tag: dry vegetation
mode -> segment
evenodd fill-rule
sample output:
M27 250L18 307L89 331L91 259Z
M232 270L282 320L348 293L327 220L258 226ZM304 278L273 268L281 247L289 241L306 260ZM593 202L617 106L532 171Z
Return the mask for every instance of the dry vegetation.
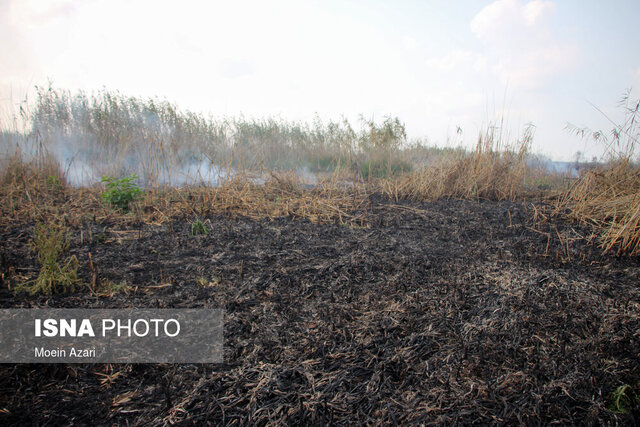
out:
M524 197L529 188L525 185L527 177L535 172L527 164L530 144L533 136L530 128L526 129L523 138L513 147L498 137L495 127L490 127L485 134L479 136L475 152L460 152L442 159L433 166L402 175L396 179L385 180L380 183L383 193L397 200L402 199L426 200L444 197L465 198L482 198L496 200L513 200Z
M599 232L604 251L616 250L620 253L627 253L633 255L640 255L640 169L630 163L628 158L612 163L608 168L602 170L590 171L583 175L565 195L558 205L562 207L569 207L571 217L593 224Z
M563 196L558 203L559 210L568 210L571 217L592 224L600 237L604 251L615 250L619 253L640 255L640 166L638 162L637 149L640 143L640 129L637 124L640 117L640 100L632 101L627 93L620 102L626 113L624 122L615 126L609 135L601 131L592 131L588 129L572 129L581 136L590 137L607 147L607 163L584 173L580 178Z
M228 308L227 366L199 372L182 367L150 366L107 365L123 376L108 387L91 388L96 366L59 381L43 366L0 370L0 396L26 395L25 399L5 397L0 412L23 422L101 418L105 422L137 425L212 420L224 423L372 423L374 418L395 423L541 423L615 423L638 414L637 324L637 257L640 253L640 171L636 156L638 102L627 108L628 118L607 140L602 132L576 131L607 143L610 159L574 180L536 165L530 151L534 128L527 128L516 141L502 135L501 125L487 127L473 150L443 149L407 142L403 124L393 117L378 123L363 119L360 132L346 122L304 124L270 120L216 120L178 111L171 103L123 97L106 92L91 96L41 89L34 109L23 109L26 129L0 135L5 154L0 159L0 230L13 247L0 252L2 295L5 306L62 305L99 306L103 302L128 305L218 304ZM70 412L60 411L57 387L73 396L63 403ZM141 376L147 378L151 395L139 396ZM602 239L602 249L590 244L589 233ZM94 402L91 413L75 402ZM616 297L618 288L627 295L624 305ZM148 404L160 395L167 405ZM175 376L163 390L152 388Z
M121 220L159 222L187 213L197 215L224 212L259 217L290 216L314 221L365 224L367 197L377 192L393 200L432 200L440 198L476 198L498 200L514 200L543 195L558 196L557 211L594 225L603 241L603 250L637 255L640 251L640 174L636 160L638 103L631 103L628 93L623 99L627 119L609 135L584 129L572 129L582 137L591 136L608 147L608 163L587 171L565 191L567 178L533 165L530 149L534 130L528 126L518 140L511 141L502 134L502 124L490 126L479 136L475 151L439 149L418 142L408 143L403 124L396 118L385 118L381 124L363 118L358 132L347 121L323 123L319 118L311 125L276 120L214 119L179 110L167 101L137 99L106 91L91 95L39 88L35 106L20 109L26 128L21 132L3 133L4 158L0 159L0 197L2 222L43 220L56 216L73 222L119 216L100 201L99 177L106 174L121 178L137 172L146 195L134 207L132 216L122 216Z
M490 127L478 140L477 149L471 153L460 149L439 149L407 141L404 126L397 118L386 117L381 124L362 118L360 131L355 131L347 121L324 123L318 119L311 125L284 121L233 119L215 120L191 113L182 113L172 104L156 100L143 100L106 92L91 95L39 88L34 106L21 109L26 128L22 131L4 135L5 157L0 165L2 222L29 221L58 217L76 223L89 219L112 218L120 214L100 203L99 196L103 188L98 177L107 174L119 179L137 173L145 192L144 198L135 204L132 216L119 215L122 220L159 222L188 213L198 215L223 212L254 216L305 218L315 222L334 222L364 225L368 195L378 192L396 199L436 199L442 197L464 197L514 200L530 188L532 170L527 165L532 134L528 128L521 140L512 145L503 138L499 127Z

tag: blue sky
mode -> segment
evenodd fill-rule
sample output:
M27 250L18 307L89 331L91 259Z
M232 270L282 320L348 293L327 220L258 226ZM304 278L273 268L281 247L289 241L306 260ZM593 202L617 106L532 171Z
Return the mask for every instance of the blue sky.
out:
M381 119L386 115L397 116L406 123L409 138L426 138L433 144L473 144L480 130L505 115L505 132L515 139L529 121L536 126L534 150L557 159L571 160L577 150L590 157L601 153L599 146L579 140L565 130L566 123L606 130L612 126L590 102L615 120L621 119L616 103L626 89L633 86L636 99L640 90L640 34L636 28L640 17L640 1L548 1L544 0L450 1L246 1L219 2L144 0L0 0L0 100L5 118L34 85L45 85L51 80L56 88L94 90L105 87L128 95L161 97L177 103L180 107L216 115L275 116L295 120L311 120L315 114L335 120L343 115L356 124L360 115Z

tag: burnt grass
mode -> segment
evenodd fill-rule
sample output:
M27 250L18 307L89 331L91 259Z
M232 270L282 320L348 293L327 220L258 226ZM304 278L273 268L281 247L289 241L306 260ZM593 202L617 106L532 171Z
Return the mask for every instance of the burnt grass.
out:
M82 281L91 282L90 251L99 280L128 283L135 288L130 292L98 297L86 291L51 296L16 294L8 289L19 277L35 277L40 266L27 244L33 233L33 223L0 230L2 273L1 307L180 308L225 308L224 364L13 364L0 365L0 424L98 424L102 425L235 424L495 424L636 424L638 411L622 416L607 410L609 394L622 385L640 386L640 260L601 252L589 229L556 216L544 222L534 221L532 203L455 200L393 203L373 196L368 207L366 227L321 224L290 218L262 219L220 215L203 218L211 234L191 237L189 216L159 225L85 224L72 230L71 254L78 256Z

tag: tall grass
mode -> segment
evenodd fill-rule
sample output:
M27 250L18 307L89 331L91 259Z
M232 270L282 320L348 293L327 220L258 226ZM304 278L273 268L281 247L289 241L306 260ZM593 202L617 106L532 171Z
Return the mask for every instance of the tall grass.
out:
M161 221L181 212L192 212L195 217L210 212L238 212L270 216L282 214L322 221L363 221L353 210L363 207L366 192L379 191L393 198L432 199L441 197L515 199L523 194L532 175L529 159L533 128L527 128L519 139L513 141L504 132L503 122L489 127L479 135L475 149L470 151L460 148L437 148L420 141L408 142L404 124L398 118L386 117L378 121L361 117L358 128L344 120L304 123L273 118L259 119L241 117L216 119L185 111L164 100L128 97L116 92L74 93L49 87L37 88L34 102L24 104L20 112L26 127L0 135L0 148L5 150L0 162L2 220L33 219L39 220L71 210L83 218L110 218L115 214L100 203L101 177L107 174L117 180L136 174L145 196L132 204L133 218ZM302 192L310 182L315 184L309 193ZM188 202L200 206L196 210Z
M640 255L640 167L638 163L638 150L640 143L640 128L638 124L640 117L640 100L632 100L630 90L621 98L620 105L624 112L624 120L613 127L610 133L570 127L571 131L580 136L590 138L605 146L604 164L595 169L584 172L580 178L563 196L558 203L558 209L569 209L571 217L595 225L599 232L605 252L612 250L633 255Z
M398 118L386 117L381 121L361 117L358 129L345 119L338 121L323 121L317 117L311 124L272 118L260 119L239 117L218 119L180 110L177 106L164 100L136 98L105 90L89 94L82 92L75 93L49 87L37 88L34 102L20 109L27 126L23 134L7 135L23 142L8 145L20 145L25 158L37 154L57 159L67 181L74 185L93 185L104 175L120 177L136 174L141 178L140 184L147 188L169 185L178 186L198 181L217 185L231 174L245 170L263 173L270 170L296 170L301 173L339 174L359 181L395 177L414 171L418 173L413 179L425 178L426 169L438 164L439 173L447 175L440 184L443 188L434 194L501 198L514 196L515 184L510 181L505 191L496 187L505 184L505 176L515 172L514 164L522 165L523 156L528 155L529 139L521 152L512 150L502 132L503 126L489 127L480 138L475 151L470 154L460 149L438 149L417 141L409 144L404 125ZM0 138L6 143L10 138Z
M485 132L479 135L475 150L471 152L459 151L450 152L448 156L441 157L438 163L415 172L401 175L399 178L382 183L384 193L394 198L425 199L434 199L444 197L467 198L482 198L499 200L506 199L514 199L523 195L525 188L524 184L529 170L527 161L533 136L533 126L526 127L522 137L515 143L508 141L497 126L489 126Z
M27 127L22 137L22 150L28 153L44 150L59 161L70 182L87 185L97 182L102 175L121 176L137 174L146 188L164 184L179 185L187 182L188 178L212 176L206 182L213 183L229 170L286 170L297 169L332 172L343 169L354 170L358 164L383 157L394 163L402 145L406 143L406 131L399 119L387 117L381 124L361 118L360 129L356 130L346 119L339 121L323 121L317 117L311 124L272 118L260 119L242 117L217 119L194 113L182 111L172 103L163 100L128 97L116 92L74 93L49 87L36 89L35 101L20 109Z

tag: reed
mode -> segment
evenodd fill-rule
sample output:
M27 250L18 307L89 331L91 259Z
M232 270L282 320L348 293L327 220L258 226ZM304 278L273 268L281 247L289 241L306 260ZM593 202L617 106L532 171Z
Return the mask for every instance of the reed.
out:
M489 126L485 132L479 135L475 150L471 152L456 151L440 158L439 162L414 172L403 174L398 177L381 183L382 192L395 199L403 198L425 200L447 197L460 198L482 198L498 200L508 199L513 200L525 194L525 179L529 171L527 161L533 134L533 127L526 127L522 137L514 144L508 143L495 126Z
M557 204L558 211L568 211L571 217L593 225L601 239L604 252L615 250L621 254L640 255L640 167L638 163L638 149L640 137L640 128L638 122L640 111L640 100L633 100L629 91L620 100L620 106L624 112L624 120L614 126L610 133L570 127L573 132L582 137L590 138L604 146L605 152L604 162L597 167L583 172L579 179L562 195Z
M0 205L3 222L45 220L47 215L66 215L73 224L83 220L149 221L154 223L189 214L194 220L210 213L226 213L265 217L288 216L316 221L358 225L366 224L366 199L374 191L396 199L404 198L425 200L439 197L513 199L526 195L528 181L535 181L528 163L533 127L526 128L521 138L513 142L504 132L504 122L490 127L480 134L474 150L432 147L422 141L408 141L404 125L398 118L384 117L380 122L361 117L359 130L346 120L325 122L317 118L311 123L293 122L275 118L259 119L241 117L217 119L181 110L175 105L163 100L128 97L117 92L73 93L48 87L37 89L35 103L21 108L21 114L26 124L24 130L7 133L0 140L16 153L2 159ZM99 202L106 189L100 178L106 175L117 181L136 174L140 178L130 183L144 191L140 198L130 203L130 213L118 212Z

